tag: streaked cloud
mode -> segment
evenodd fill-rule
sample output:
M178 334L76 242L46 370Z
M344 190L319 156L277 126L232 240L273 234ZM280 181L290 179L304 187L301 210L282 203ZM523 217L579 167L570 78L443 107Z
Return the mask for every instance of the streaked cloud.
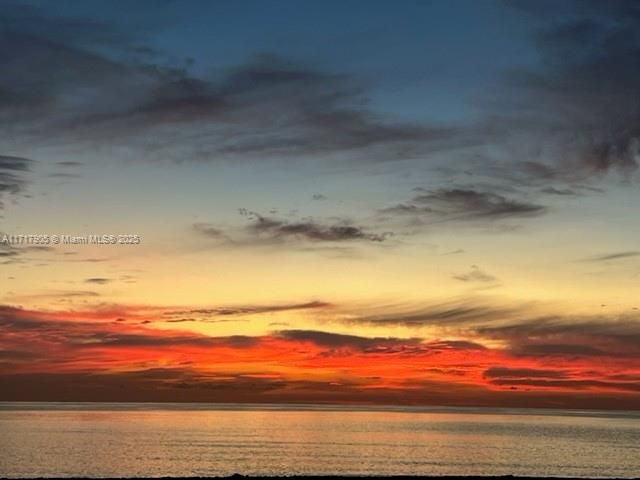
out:
M28 181L26 177L30 170L34 162L29 159L21 157L6 155L0 155L0 210L4 209L4 203L8 197L14 197L23 191ZM1 91L0 96L1 99Z
M233 246L287 245L322 244L347 243L357 242L368 243L383 243L393 236L392 232L372 232L348 219L325 221L314 219L309 217L297 219L286 219L263 215L256 212L241 209L241 213L250 223L241 228L224 230L214 225L206 223L197 223L193 225L194 230L201 235L222 244Z
M640 70L636 61L640 38L637 33L640 21L637 5L632 1L607 2L546 2L536 7L536 2L508 2L512 6L518 8L536 22L532 39L542 60L539 67L513 69L508 72L498 98L492 92L486 102L486 116L480 128L493 148L496 167L491 173L479 163L477 171L511 178L529 185L547 181L570 183L615 172L628 179L638 167L640 136L638 112L635 99L638 93Z
M457 188L447 189L443 188L419 194L407 202L383 209L380 213L422 218L432 221L456 221L460 222L495 221L507 219L519 219L538 216L546 212L547 208L541 205L520 200L497 193L477 190L472 188Z
M352 325L365 325L381 327L397 326L435 329L458 335L467 339L480 339L498 341L514 356L537 358L597 358L604 357L634 360L640 358L640 317L634 313L616 316L596 315L551 315L541 312L539 306L523 304L512 305L469 299L461 299L420 307L379 307L346 313L334 321Z
M312 219L292 222L271 217L263 216L250 211L249 216L253 223L247 227L248 231L254 234L259 238L270 240L305 240L315 242L369 241L374 242L383 242L391 234L387 233L376 234L367 232L361 227L351 224L347 221L334 224L322 224Z
M471 270L467 273L452 275L454 279L465 282L471 282L492 283L498 281L497 277L494 276L484 271L477 266L472 264Z
M491 367L484 372L483 375L488 378L567 378L567 372L559 370L543 369L521 368L496 367Z
M94 284L99 285L105 285L112 282L113 280L108 278L98 277L93 277L85 279L84 283Z
M603 262L612 261L630 258L640 256L640 251L624 251L620 252L617 252L601 255L596 256L585 259L584 261L589 262Z
M400 402L418 392L430 392L437 396L419 402L417 396L411 403L441 402L449 399L452 404L515 405L525 400L517 393L521 388L530 392L530 405L545 406L547 401L576 402L575 396L585 394L582 401L613 405L621 391L634 396L637 391L638 354L627 356L638 332L632 320L617 325L591 322L591 330L579 337L577 332L585 330L586 323L572 325L550 320L506 325L496 318L497 326L508 330L482 331L481 324L468 328L466 336L452 330L439 330L442 336L429 338L355 335L324 330L288 329L257 335L209 336L183 329L158 329L140 319L152 319L168 309L161 307L131 308L131 314L126 313L127 308L98 309L91 311L39 311L3 306L0 312L0 375L11 386L0 394L1 399L41 399L45 392L26 380L40 378L46 385L56 377L64 385L72 378L79 380L90 374L94 381L82 381L79 387L87 398L113 391L111 385L130 385L136 391L143 389L147 398L160 387L171 399L180 391L195 401L204 391L221 390L229 401L259 401L276 400L265 392L277 392L279 401L294 401L303 390L307 400L322 398L329 401L360 400L373 391L381 393L368 398L375 403ZM557 345L560 340L572 337L576 346L590 335L594 346L600 347L608 344L614 348L597 357L585 353L566 355L560 364L548 364L549 355L523 355L515 349L524 339L530 344ZM506 346L489 346L484 343L488 337L507 340ZM64 389L56 388L46 394L58 400ZM624 336L627 351L622 351L620 342Z
M277 337L293 341L310 342L321 347L327 347L332 349L339 348L350 348L366 352L385 352L390 350L404 352L418 348L422 345L422 340L418 338L410 339L388 338L371 338L353 335L340 334L321 331L307 330L283 330L276 332Z
M162 313L162 317L167 318L167 321L172 322L180 321L205 320L212 317L242 316L292 311L327 309L331 308L332 304L320 301L312 301L303 303L268 305L251 305L192 309L167 311Z
M102 21L46 15L35 7L7 6L8 27L3 29L0 56L6 72L0 84L0 98L6 99L0 108L0 125L11 123L19 138L46 145L72 145L89 149L98 147L120 156L131 150L137 158L151 156L177 160L194 159L209 160L321 155L342 155L366 161L381 161L418 156L447 147L456 135L456 128L415 122L401 122L384 116L371 107L366 89L361 82L344 74L324 71L316 66L292 61L275 54L257 54L242 64L210 76L196 76L180 61L168 62L141 42L142 32L130 33ZM125 142L128 149L119 148Z

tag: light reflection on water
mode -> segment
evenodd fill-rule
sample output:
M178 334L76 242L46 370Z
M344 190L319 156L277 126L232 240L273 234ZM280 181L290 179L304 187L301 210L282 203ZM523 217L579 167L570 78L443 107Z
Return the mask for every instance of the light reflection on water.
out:
M0 404L0 477L42 476L194 476L241 474L254 475L311 474L426 475L507 475L607 477L634 477L640 475L640 417L637 413L603 412L528 412L524 410L497 411L464 409L423 409L419 411L399 408L375 411L365 409L243 406L239 409L229 406L75 404L71 405L5 404Z

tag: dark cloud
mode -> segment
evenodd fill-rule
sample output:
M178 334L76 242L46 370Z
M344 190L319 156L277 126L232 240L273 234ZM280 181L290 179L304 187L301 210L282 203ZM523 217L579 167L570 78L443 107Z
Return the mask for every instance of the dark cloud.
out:
M5 334L15 331L32 330L44 329L44 327L65 327L64 323L62 322L51 321L36 315L33 315L19 308L2 305L0 305L0 326Z
M4 361L21 362L27 362L36 359L40 358L40 355L34 352L26 350L16 350L12 349L0 348L0 362Z
M235 348L248 348L260 341L259 337L236 335L221 337L213 337L186 332L158 331L143 329L132 329L121 323L107 323L97 320L76 321L63 317L50 317L41 313L27 311L16 307L0 306L0 332L13 337L15 342L26 341L25 346L38 349L37 344L54 344L60 347L86 348L117 347L155 347L186 346L206 348L220 347Z
M80 338L80 343L86 347L99 346L126 347L154 347L177 346L214 347L247 348L256 344L260 340L255 337L236 335L225 337L210 337L190 334L178 335L156 335L151 332L147 334L142 334L111 332L97 332Z
M276 332L276 336L283 339L295 341L310 342L321 347L327 347L332 349L341 348L349 348L366 352L376 352L414 350L420 347L422 340L417 338L406 339L377 337L373 338L311 330L283 330Z
M27 182L25 175L30 171L33 161L27 158L4 155L0 155L0 211L4 206L4 201L7 196L15 196L23 191ZM1 102L1 94L0 99Z
M543 214L548 210L544 206L507 197L501 194L476 190L471 188L455 188L451 189L440 189L415 196L411 201L381 210L383 214L407 215L419 217L425 217L433 221L493 221L505 219L534 217Z
M193 76L185 65L162 62L161 57L113 25L77 18L48 16L33 7L7 6L3 12L10 20L3 23L0 33L0 59L4 73L0 82L0 126L10 127L15 139L44 145L98 147L113 154L125 155L129 151L140 157L217 160L222 158L320 155L346 155L369 161L411 158L449 146L456 133L455 128L396 121L375 112L369 105L366 89L350 77L291 62L274 55L262 54L237 67L205 78Z
M513 175L528 183L546 180L573 181L601 175L614 170L627 179L636 170L640 159L640 112L637 99L640 92L640 65L637 60L640 53L640 18L637 1L610 2L547 2L536 7L537 2L507 2L532 14L536 25L533 40L540 54L542 64L535 69L510 72L498 98L492 94L483 128L487 140L500 150L505 161L500 165L508 175ZM528 166L536 166L526 171L518 168Z
M79 167L83 165L81 162L75 161L60 161L55 164L62 167Z
M364 92L347 77L317 71L291 63L275 56L264 55L226 74L218 81L200 81L184 76L159 86L147 101L138 105L117 120L142 128L170 123L196 127L206 143L199 146L218 156L252 155L273 155L331 153L378 149L382 155L392 157L415 154L426 145L446 141L451 135L450 131L440 128L429 128L418 125L404 125L385 122L363 106L366 102Z
M78 18L49 16L32 7L6 6L1 33L0 61L5 68L0 84L0 124L16 144L96 148L113 156L132 155L136 157L209 160L247 158L322 156L324 162L336 157L369 161L423 158L435 151L451 151L480 145L478 170L501 181L512 182L554 195L571 195L576 191L561 184L611 170L629 173L638 163L638 115L636 101L640 70L635 62L639 48L637 8L631 4L600 2L587 8L548 8L558 13L553 22L541 21L534 39L543 59L540 69L510 73L498 99L487 106L483 121L474 128L455 127L398 121L373 110L365 87L352 78L268 54L259 55L236 67L210 76L195 76L186 64L161 61L160 56L114 26ZM464 216L454 206L472 202L483 206L469 212L469 217L521 217L544 213L543 206L472 189L468 193L436 191L428 203L446 203L445 215ZM419 215L437 212L439 207L417 201L392 207L389 211Z
M463 340L440 340L428 342L416 337L408 338L384 337L366 337L313 330L281 330L273 334L278 338L293 341L309 342L328 350L322 353L323 356L345 355L345 351L355 351L367 354L394 354L403 356L426 355L433 355L449 351L472 351L487 350L484 346L476 342Z
M29 261L40 261L40 257L31 257L30 254L46 253L56 251L53 247L48 246L15 244L11 242L10 235L0 232L0 264L5 264L26 263Z
M486 350L486 347L476 342L464 340L446 340L442 341L431 342L426 344L429 348L443 350Z
M591 185L577 184L572 184L570 183L562 187L550 186L540 188L540 193L561 197L580 197L588 194L597 193L604 193L603 189Z
M64 172L55 172L48 175L49 178L62 179L78 179L83 177L80 174Z
M486 378L504 378L508 379L519 378L566 378L568 373L559 370L524 368L492 367L484 371L483 376Z
M603 262L622 259L630 258L640 256L640 251L626 251L624 252L618 252L597 256L586 259L583 261L590 262Z
M610 317L602 316L565 316L525 317L507 322L501 321L474 326L473 330L478 336L494 338L506 342L508 350L517 356L532 357L601 357L636 358L640 357L640 318L633 316Z
M54 352L48 360L54 363L60 349L126 348L137 347L161 348L176 346L203 348L224 348L243 349L253 347L264 341L268 342L276 339L294 343L299 342L310 342L324 350L322 355L342 355L345 350L371 354L427 355L452 350L462 351L485 350L484 346L473 341L459 340L440 340L425 343L419 338L367 337L314 330L280 330L269 336L252 336L236 335L216 337L181 331L153 330L127 324L125 319L118 317L113 320L107 316L104 320L85 320L79 321L67 318L65 314L54 316L13 307L1 306L0 311L0 333L13 338L12 349L43 350ZM296 308L317 308L313 303L310 307L300 305ZM112 312L114 317L120 312Z
M21 253L19 249L13 247L7 243L0 243L0 259L4 259L4 263L10 262Z
M433 368L429 368L425 370L428 373L440 375L450 376L452 375L461 377L466 376L468 372L466 370L458 369Z
M547 187L540 190L542 194L543 193L554 195L565 196L577 196L581 194L576 191L568 188Z
M171 319L167 321L177 321L171 318L176 317L190 316L193 318L185 319L180 318L180 321L190 321L198 319L206 319L209 317L217 317L262 314L287 311L331 308L332 304L326 302L316 301L303 303L272 305L256 305L229 307L206 308L183 310L164 312L163 316Z
M4 155L0 155L0 170L14 171L21 172L25 172L29 170L31 165L33 161L29 159L21 157L10 156Z
M592 389L603 389L634 392L640 392L640 383L612 382L588 379L560 379L556 380L552 379L520 378L518 379L504 378L491 379L491 383L495 385L506 386L544 387L549 388L561 388L573 390Z
M554 343L534 343L520 342L512 346L512 352L517 355L537 357L542 356L596 356L611 355L612 352L606 352L596 347L590 345L582 344Z
M86 278L85 283L100 285L104 285L109 283L113 281L112 280L108 278L96 277L92 277L94 278Z
M259 238L274 241L283 240L323 242L363 241L374 242L384 242L390 234L386 233L378 234L366 232L362 227L352 225L345 221L339 224L322 224L312 219L291 222L271 217L267 217L251 212L252 224L247 227L248 231L254 234Z
M477 266L473 265L468 273L453 275L454 279L465 282L471 282L492 283L498 281L497 277L494 276L485 272Z
M335 320L352 325L426 327L435 327L448 333L471 339L497 340L504 345L503 350L516 357L548 358L600 358L605 357L623 359L640 358L640 319L637 315L603 316L536 315L534 305L503 305L473 300L462 299L412 309L384 306L351 313Z
M465 250L463 249L458 249L450 251L441 254L441 255L446 256L453 255L457 255L465 253Z
M74 45L89 40L84 32L74 36L71 31L82 32L98 26L79 21L73 26L59 18L48 18L38 14L35 10L22 11L22 22L4 22L0 31L0 59L5 68L0 84L0 97L3 101L0 110L0 123L7 128L12 119L11 132L25 138L36 138L52 128L55 120L64 120L69 114L73 115L73 103L68 97L70 92L80 93L85 88L85 95L79 95L76 101L87 108L90 95L89 91L105 90L109 83L115 88L122 87L128 73L124 67L87 48ZM16 10L10 7L3 9L3 15L9 15ZM59 111L59 107L67 107L64 114ZM86 47L96 47L92 42Z
M194 223L193 227L195 231L209 238L225 241L229 240L223 231L207 223Z
M331 222L324 222L308 218L289 220L282 219L271 216L266 216L241 208L240 213L248 219L250 223L235 233L226 232L215 226L205 223L197 223L193 227L199 234L220 243L235 246L243 246L293 244L310 244L353 242L380 243L385 242L392 234L391 232L375 233L367 231L364 227L355 225L349 220L345 219ZM315 251L316 246L310 248Z
M500 305L475 300L461 299L456 299L450 301L418 307L384 306L374 308L345 317L342 321L346 323L357 324L364 324L374 326L403 326L412 327L481 325L497 321L513 321L525 314L526 306L510 306Z
M54 38L62 43L82 43L89 46L122 45L128 45L132 40L131 36L113 25L96 19L82 19L69 16L51 15L34 6L13 2L7 2L3 11L2 33L7 35L14 34L22 34L26 36Z
M64 302L76 299L86 299L100 297L99 293L94 291L76 290L78 291L68 290L62 290L56 291L52 290L37 293L33 293L9 296L7 298L13 301L18 302L37 300L47 300L57 302Z

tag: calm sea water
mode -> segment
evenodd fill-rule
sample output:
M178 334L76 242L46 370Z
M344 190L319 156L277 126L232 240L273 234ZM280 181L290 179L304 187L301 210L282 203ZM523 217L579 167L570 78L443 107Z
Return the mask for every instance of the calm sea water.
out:
M482 409L429 409L393 408L370 410L365 408L296 406L246 405L0 403L0 477L79 476L195 476L241 474L258 475L307 474L378 475L422 474L427 475L506 475L593 477L640 477L640 412L612 412Z

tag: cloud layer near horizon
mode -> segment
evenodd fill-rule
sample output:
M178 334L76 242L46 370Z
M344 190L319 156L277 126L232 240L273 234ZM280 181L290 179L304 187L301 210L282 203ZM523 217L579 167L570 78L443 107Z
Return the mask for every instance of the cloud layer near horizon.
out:
M408 321L443 326L428 338L371 337L320 330L286 329L260 335L207 336L187 329L156 328L189 312L205 316L254 315L273 311L328 308L329 303L311 302L291 305L176 310L163 307L125 307L87 311L43 312L5 306L0 309L0 374L7 389L3 389L1 400L73 399L83 400L116 394L114 389L125 388L119 399L153 399L152 390L161 390L160 398L200 401L311 401L317 394L316 401L472 405L519 405L536 402L527 406L578 405L620 408L640 399L639 320L588 319L570 322L562 318L518 319L520 312L509 320L489 310L439 307L403 315L393 311L386 317L368 317L352 312L349 322L402 324ZM57 389L27 385L28 379L39 379L45 385L59 381ZM74 395L69 382L83 383Z

